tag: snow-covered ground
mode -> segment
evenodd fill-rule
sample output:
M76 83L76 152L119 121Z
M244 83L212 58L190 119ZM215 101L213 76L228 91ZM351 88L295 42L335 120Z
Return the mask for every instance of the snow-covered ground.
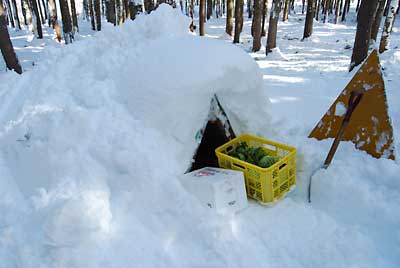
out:
M353 45L355 30L354 20L340 25L314 23L314 35L308 41L301 42L304 15L291 15L288 22L280 23L277 42L280 50L265 57L264 52L249 53L252 40L249 34L251 22L246 20L241 45L233 45L224 34L224 19L217 19L207 22L208 39L188 34L189 20L165 5L156 11L117 28L107 27L102 31L68 46L43 41L20 39L38 51L16 44L17 51L26 71L22 76L9 72L1 72L0 105L0 267L398 267L400 263L400 167L398 161L373 158L346 142L342 142L330 168L315 173L313 181L313 202L309 204L306 197L308 179L312 171L322 164L333 140L321 141L306 138L309 133L354 74L347 72L351 54L345 45ZM272 207L264 207L250 200L250 207L233 216L221 217L204 207L180 185L178 178L186 169L196 145L195 135L204 122L211 97L216 91L239 132L248 132L293 145L298 149L298 186L293 192ZM397 149L399 148L400 118L398 74L400 70L400 29L398 20L392 38L392 50L385 52L381 57Z

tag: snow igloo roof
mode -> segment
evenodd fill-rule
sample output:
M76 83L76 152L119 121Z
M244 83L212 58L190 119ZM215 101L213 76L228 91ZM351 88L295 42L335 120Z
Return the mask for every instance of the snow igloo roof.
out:
M35 69L19 76L9 71L0 92L0 210L2 214L0 225L9 226L20 236L18 241L30 247L29 264L57 266L51 259L41 259L50 244L57 261L88 267L78 255L97 254L94 245L107 245L112 233L124 237L126 226L135 226L135 236L141 241L147 240L146 248L155 256L163 252L157 237L161 237L160 228L153 226L158 220L152 216L170 210L174 219L170 224L187 233L194 231L187 227L197 222L203 210L180 186L177 177L186 170L197 146L195 134L205 124L212 96L217 94L236 131L262 131L257 122L267 122L268 99L262 89L262 76L255 62L242 50L226 42L194 36L188 32L189 19L167 5L162 5L148 16L142 16L117 28L107 25L91 38L58 48L47 48ZM38 226L33 237L21 231L28 226ZM133 243L130 239L116 240L115 248ZM181 245L183 250L199 246L189 241ZM126 255L138 254L136 259L141 259L140 251ZM113 250L113 254L120 255L120 250ZM96 256L94 260L101 259L106 256ZM79 254L73 254L72 250L78 250Z
M88 156L91 149L116 151L118 147L131 153L127 160L134 158L137 151L136 146L145 146L147 140L158 151L168 151L167 159L175 158L182 165L179 170L184 171L192 154L196 147L195 134L203 125L208 113L211 97L216 93L234 125L235 131L259 131L258 118L268 119L267 111L268 99L262 89L262 76L254 60L239 48L223 41L194 36L188 33L189 19L167 5L162 5L149 16L139 16L134 22L126 24L119 28L108 27L89 40L80 41L60 49L49 49L36 69L21 76L10 74L2 93L0 122L3 126L0 136L7 152L2 158L12 166L14 162L31 163L11 171L16 178L32 177L33 185L22 185L30 194L35 187L45 186L61 173L57 172L59 164L69 170L71 177L82 176L77 170L85 170L89 166L76 159ZM38 160L32 155L41 155L40 165L31 164ZM64 161L67 153L71 153L71 162ZM142 154L147 155L149 151L143 148ZM19 152L11 154L9 150ZM25 150L31 151L31 157ZM36 177L41 178L39 183Z

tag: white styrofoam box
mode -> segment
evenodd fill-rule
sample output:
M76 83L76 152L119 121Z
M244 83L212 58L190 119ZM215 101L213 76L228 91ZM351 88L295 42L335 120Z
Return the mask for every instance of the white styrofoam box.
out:
M245 182L243 173L239 171L210 167L206 167L201 169L185 174L180 177L180 181L186 190L195 196L204 204L211 208L216 209L217 213L225 215L234 213L247 207L247 197L245 187Z

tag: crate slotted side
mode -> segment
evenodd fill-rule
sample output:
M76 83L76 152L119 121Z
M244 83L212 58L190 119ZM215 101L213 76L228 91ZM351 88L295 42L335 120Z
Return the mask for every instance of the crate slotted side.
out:
M224 168L243 171L245 178L247 195L252 198L264 203L269 203L281 199L296 183L296 149L290 146L247 134L244 134L217 148L216 150L219 166ZM269 168L262 168L257 166L227 155L238 146L240 142L245 142L252 147L262 147L269 155L279 156L280 160Z

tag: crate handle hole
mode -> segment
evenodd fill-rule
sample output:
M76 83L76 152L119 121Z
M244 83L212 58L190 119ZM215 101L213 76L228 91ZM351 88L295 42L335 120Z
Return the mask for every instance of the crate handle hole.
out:
M241 169L245 170L245 167L241 165L234 163L233 164L233 165Z
M231 145L232 146L230 146L226 148L226 152L228 152L228 153L233 149L235 148Z
M276 151L276 146L271 145L267 144L264 144L263 147L272 151Z
M288 164L285 163L283 164L280 166L279 165L279 170L280 170L286 166Z

